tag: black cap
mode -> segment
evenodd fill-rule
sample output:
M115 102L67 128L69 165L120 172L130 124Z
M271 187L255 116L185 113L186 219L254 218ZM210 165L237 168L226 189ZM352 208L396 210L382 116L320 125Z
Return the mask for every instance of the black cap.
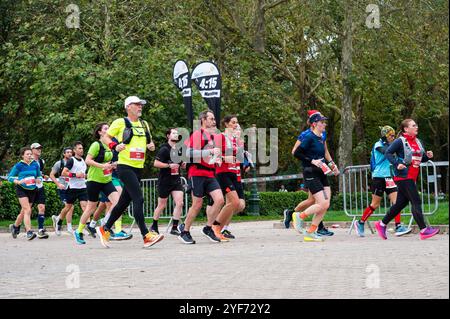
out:
M323 115L319 113L315 113L317 114L313 114L309 119L309 122L312 123L324 120L327 120L328 118L323 116Z

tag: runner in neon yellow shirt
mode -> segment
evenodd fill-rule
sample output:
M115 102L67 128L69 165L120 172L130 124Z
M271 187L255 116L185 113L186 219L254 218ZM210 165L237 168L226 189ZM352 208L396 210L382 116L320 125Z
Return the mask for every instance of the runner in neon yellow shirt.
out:
M111 228L114 223L124 212L131 202L133 203L133 215L140 229L144 242L144 247L149 247L162 240L165 237L147 229L144 217L144 200L140 184L141 176L145 160L146 150L155 151L155 146L151 139L150 131L146 122L141 119L143 105L147 103L136 96L130 96L125 101L125 108L127 112L127 117L115 120L102 139L104 143L108 145L110 149L119 152L117 170L120 180L124 183L124 187L118 203L112 210L110 216L105 225L97 228L97 232L104 247L109 247L109 240L112 232ZM113 142L112 138L116 138L120 143Z

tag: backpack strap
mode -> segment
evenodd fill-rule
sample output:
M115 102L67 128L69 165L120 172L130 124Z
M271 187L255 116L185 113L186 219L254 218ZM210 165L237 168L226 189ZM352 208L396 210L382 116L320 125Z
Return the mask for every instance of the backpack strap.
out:
M145 120L139 119L139 120L141 124L143 128L144 126L146 136L147 144L151 143L152 141L152 136L150 132L150 130L148 124Z
M99 144L99 152L94 161L98 163L103 163L105 159L105 151L106 151L103 145L104 144L99 141L95 141Z

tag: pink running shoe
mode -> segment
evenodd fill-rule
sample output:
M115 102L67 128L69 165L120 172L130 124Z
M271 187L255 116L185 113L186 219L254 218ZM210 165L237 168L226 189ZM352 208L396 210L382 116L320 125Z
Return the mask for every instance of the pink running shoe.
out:
M420 233L420 239L422 240L433 237L434 236L439 233L439 228L435 228L437 229L431 227L427 227L422 231Z
M375 222L375 227L379 236L384 240L388 239L387 238L386 233L386 226L382 226L380 223L380 221L376 221L378 222Z

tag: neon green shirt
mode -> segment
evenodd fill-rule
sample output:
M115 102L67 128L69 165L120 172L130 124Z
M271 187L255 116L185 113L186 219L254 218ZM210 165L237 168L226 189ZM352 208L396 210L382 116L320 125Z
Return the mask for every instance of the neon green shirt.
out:
M142 126L140 120L135 122L131 122L133 131L133 137L128 145L125 143L126 147L123 151L119 152L118 159L118 164L126 165L137 168L143 168L144 166L146 151L147 147L146 132L145 128ZM120 118L115 120L108 129L107 134L111 136L116 138L120 143L122 142L123 132L126 127L124 118Z
M100 168L94 166L90 166L88 172L88 176L87 181L92 181L105 184L112 181L112 170L104 170ZM99 141L95 141L97 142L92 143L87 154L92 156L94 160L98 156L100 149ZM108 146L104 145L105 151L105 155L103 163L106 163L112 160L113 155Z

